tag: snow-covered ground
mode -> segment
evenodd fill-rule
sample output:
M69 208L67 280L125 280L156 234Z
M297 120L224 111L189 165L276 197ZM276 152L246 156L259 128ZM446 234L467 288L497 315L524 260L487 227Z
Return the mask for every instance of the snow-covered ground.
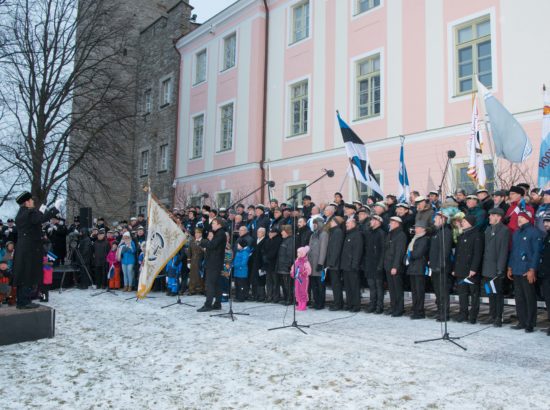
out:
M3 409L128 409L295 408L308 409L421 408L548 409L550 405L550 338L540 331L530 334L504 327L500 329L478 325L450 323L451 335L458 336L478 331L459 341L469 349L465 352L448 342L414 344L415 340L440 336L440 325L432 320L413 321L406 317L398 318L361 313L318 311L298 312L299 324L332 321L311 326L306 336L295 329L267 331L273 327L291 323L292 310L280 305L248 303L234 304L236 312L246 311L251 316L239 316L236 321L196 312L196 308L182 306L160 309L174 299L160 294L155 298L138 302L123 300L128 294L89 296L94 292L74 290L60 294L51 291L50 303L56 310L56 338L0 347L0 397ZM182 299L199 307L204 298L196 296Z

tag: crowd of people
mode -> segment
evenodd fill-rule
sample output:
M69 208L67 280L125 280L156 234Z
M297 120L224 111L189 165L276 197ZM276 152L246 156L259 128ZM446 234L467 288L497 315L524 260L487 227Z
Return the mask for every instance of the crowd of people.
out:
M298 310L318 309L361 311L361 288L369 288L368 302L364 308L367 313L404 316L404 292L410 289L412 296L411 319L425 319L425 293L432 290L436 295L437 321L449 320L450 293L456 292L459 297L459 312L453 319L459 322L477 323L481 296L489 296L490 323L499 328L503 324L504 297L515 297L518 324L513 327L531 333L536 325L538 299L544 300L550 308L550 190L532 189L524 183L491 193L483 188L470 195L461 189L443 199L434 190L424 197L414 190L407 201L398 203L396 196L388 194L385 199L369 197L366 204L356 201L346 203L341 193L334 193L333 202L315 204L310 196L305 195L298 207L271 199L269 206L237 204L233 209L214 209L207 205L172 210L190 239L156 281L154 290L165 291L170 295L205 294L207 299L199 312L221 309L221 303L230 293L230 279L234 279L234 296L237 303L247 300L270 303L296 304ZM142 214L110 229L100 217L91 230L81 226L78 216L68 228L59 215L54 215L43 226L44 263L44 284L37 289L43 301L47 301L47 290L52 281L49 271L69 258L81 268L74 285L87 289L91 279L98 288L121 288L126 292L135 290L147 236L147 222ZM11 219L1 231L3 241L0 253L0 301L5 298L14 252L17 245L17 228ZM332 288L333 301L330 305L326 303L327 284ZM385 288L389 291L390 307L384 308Z

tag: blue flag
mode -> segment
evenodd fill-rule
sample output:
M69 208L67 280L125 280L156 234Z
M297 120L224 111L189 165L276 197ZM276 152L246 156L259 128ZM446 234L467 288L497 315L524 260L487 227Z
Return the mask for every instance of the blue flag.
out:
M48 251L47 255L48 261L52 262L56 262L54 261L57 260L58 256L53 253L54 252Z
M538 170L538 186L544 189L550 182L550 96L544 87L544 104L542 126L542 131Z
M398 202L404 203L408 201L410 194L410 188L409 181L404 159L404 139L402 139L401 147L400 152L400 164L398 176L399 185L398 192Z
M113 263L110 268L108 272L107 277L109 280L113 278L114 276L115 271L115 267Z

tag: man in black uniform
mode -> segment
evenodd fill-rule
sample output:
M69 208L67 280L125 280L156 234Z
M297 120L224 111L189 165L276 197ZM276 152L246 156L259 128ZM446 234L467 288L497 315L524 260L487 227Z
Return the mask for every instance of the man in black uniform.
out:
M390 296L391 310L387 313L394 317L399 317L403 315L404 309L404 301L403 272L404 268L403 263L407 245L407 239L402 227L402 220L398 217L390 217L389 232L386 236L384 247L384 260L383 264L387 279Z
M42 243L42 224L50 219L51 215L55 215L58 211L54 208L44 214L46 208L43 204L39 210L36 209L31 193L25 192L16 198L16 202L20 205L15 221L18 228L18 242L15 250L14 263L14 282L17 287L17 309L31 309L40 306L31 302L31 294L32 288L38 285L43 275L43 255L44 253Z
M550 322L550 213L547 213L543 218L544 227L547 233L543 243L543 247L541 255L541 261L539 267L538 275L542 280L541 286L544 299L545 300L548 317L548 321ZM547 330L547 335L550 336L550 326Z
M484 234L485 238L482 274L483 278L483 285L488 291L491 319L487 324L492 324L496 327L502 327L502 317L504 305L504 297L502 289L502 284L506 273L510 238L510 230L501 222L505 214L503 209L499 208L492 208L488 210L490 226L486 229Z
M366 312L379 314L383 313L384 301L384 288L383 283L384 279L383 260L383 253L385 237L385 232L381 227L384 220L378 215L374 215L370 221L370 228L364 232L364 242L365 247L364 254L364 271L370 291L370 302Z
M223 269L226 241L226 236L223 227L223 221L217 217L211 221L211 230L208 235L208 242L206 245L205 270L206 278L206 300L204 305L197 312L207 312L213 310L221 310L221 299L222 295L219 278Z
M436 295L436 302L438 312L436 318L437 321L449 320L449 293L452 282L450 275L452 268L451 258L452 242L453 240L452 231L447 222L447 215L440 211L436 213L434 224L434 232L430 238L429 267L432 273L431 276L433 288Z
M346 233L342 249L340 267L343 273L344 281L344 286L346 294L346 309L354 312L360 312L360 283L359 272L363 251L363 237L357 226L357 221L353 218L346 220Z

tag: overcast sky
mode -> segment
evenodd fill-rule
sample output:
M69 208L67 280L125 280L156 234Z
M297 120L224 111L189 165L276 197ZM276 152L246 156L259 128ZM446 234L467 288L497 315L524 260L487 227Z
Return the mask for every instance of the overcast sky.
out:
M195 8L192 13L197 14L197 22L201 23L207 20L215 15L236 1L237 0L190 0L190 4Z

